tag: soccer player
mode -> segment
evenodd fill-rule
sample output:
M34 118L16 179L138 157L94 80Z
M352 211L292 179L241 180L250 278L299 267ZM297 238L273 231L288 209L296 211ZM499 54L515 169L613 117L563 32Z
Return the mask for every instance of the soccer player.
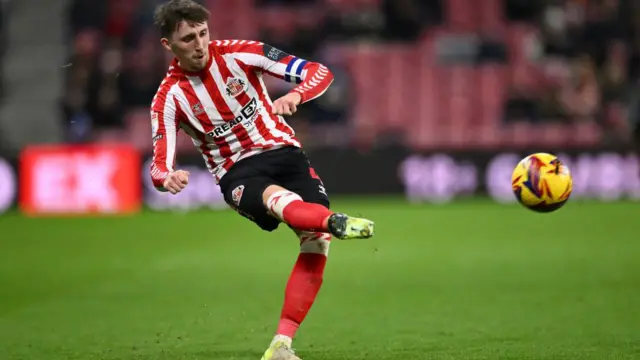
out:
M284 303L276 333L262 360L299 360L291 349L292 339L311 307L320 288L332 236L339 239L359 239L374 236L374 222L331 211L328 197L322 181L310 164L291 128L281 116L294 114L299 106L322 95L334 80L331 71L321 64L296 57L259 41L236 40L210 40L208 25L209 11L191 0L171 0L156 8L155 20L160 29L162 46L172 53L175 57L152 102L151 113L153 144L153 160L150 171L154 185L159 190L177 194L188 185L189 172L174 169L176 134L180 128L192 138L230 207L266 231L274 231L282 222L292 228L300 242L300 253L286 286ZM288 94L272 102L262 81L265 74L298 84Z

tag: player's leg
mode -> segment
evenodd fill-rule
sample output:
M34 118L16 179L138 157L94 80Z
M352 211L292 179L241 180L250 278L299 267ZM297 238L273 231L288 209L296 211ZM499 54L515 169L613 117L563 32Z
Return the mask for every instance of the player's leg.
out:
M304 154L298 153L288 166L299 170L287 173L285 178L279 179L287 189L281 187L267 188L264 198L267 203L276 196L283 194L299 201L325 209L325 214L331 214L323 223L324 228L319 231L302 231L291 225L300 241L300 253L286 285L284 302L277 331L269 348L265 353L263 360L273 360L280 356L284 359L297 359L291 349L291 343L298 329L310 310L323 283L323 276L329 252L331 237L329 230L337 231L331 226L339 222L333 219L338 219L345 224L355 224L354 220L346 215L329 211L330 203L324 185L317 174L310 166ZM373 223L364 219L360 219L363 225L371 226L369 233L373 234ZM299 211L294 207L290 208L293 200L283 208L288 211ZM283 211L282 218L288 218L289 214ZM340 234L349 234L343 230ZM361 236L360 231L356 235ZM290 192L296 196L289 195ZM269 190L273 191L270 195Z
M322 285L324 271L329 251L331 237L330 233L301 231L294 230L300 241L300 252L286 285L284 301L276 334L264 355L262 360L277 360L281 359L292 360L298 359L291 348L292 341L298 329L310 310Z
M295 192L278 185L269 185L263 193L263 200L266 207L271 214L294 229L313 232L328 232L340 239L359 239L368 238L374 235L374 223L370 220L352 217L342 213L335 213L323 205L305 201L300 195ZM314 189L314 191L320 191L320 189Z

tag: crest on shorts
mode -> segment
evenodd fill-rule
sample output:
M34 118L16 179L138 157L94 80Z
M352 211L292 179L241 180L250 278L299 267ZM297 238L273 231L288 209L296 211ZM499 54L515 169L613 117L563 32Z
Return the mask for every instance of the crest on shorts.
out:
M244 91L246 86L246 82L243 80L239 78L230 78L227 80L226 87L226 92L228 96L237 96Z
M245 186L243 185L238 185L232 192L232 201L236 207L239 207L240 202L242 197Z

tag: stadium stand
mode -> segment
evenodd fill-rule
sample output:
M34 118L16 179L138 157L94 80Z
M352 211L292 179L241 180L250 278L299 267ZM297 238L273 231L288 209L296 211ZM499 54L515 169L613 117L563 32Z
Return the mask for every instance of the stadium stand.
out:
M336 72L336 83L324 97L306 107L290 121L308 146L382 146L399 142L420 149L479 149L499 146L566 145L579 147L630 142L639 133L638 118L640 107L639 67L640 43L640 5L635 1L548 0L536 2L515 0L210 0L205 2L212 11L212 35L216 38L259 39L291 53L326 63ZM147 151L151 142L147 107L170 59L159 46L157 34L152 25L152 13L159 0L74 0L69 12L70 63L63 105L66 122L70 123L69 140L128 141ZM274 97L287 91L289 85L276 80L268 82ZM178 145L182 151L193 151L190 141L182 136Z

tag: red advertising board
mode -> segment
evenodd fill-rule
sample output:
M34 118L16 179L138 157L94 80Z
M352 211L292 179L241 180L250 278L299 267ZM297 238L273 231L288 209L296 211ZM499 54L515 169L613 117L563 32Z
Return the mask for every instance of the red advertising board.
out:
M22 152L20 158L20 183L19 206L23 212L30 215L63 214L71 215L86 214L124 214L137 212L141 206L141 191L140 156L133 147L126 145L92 145L88 146L66 145L30 146Z

